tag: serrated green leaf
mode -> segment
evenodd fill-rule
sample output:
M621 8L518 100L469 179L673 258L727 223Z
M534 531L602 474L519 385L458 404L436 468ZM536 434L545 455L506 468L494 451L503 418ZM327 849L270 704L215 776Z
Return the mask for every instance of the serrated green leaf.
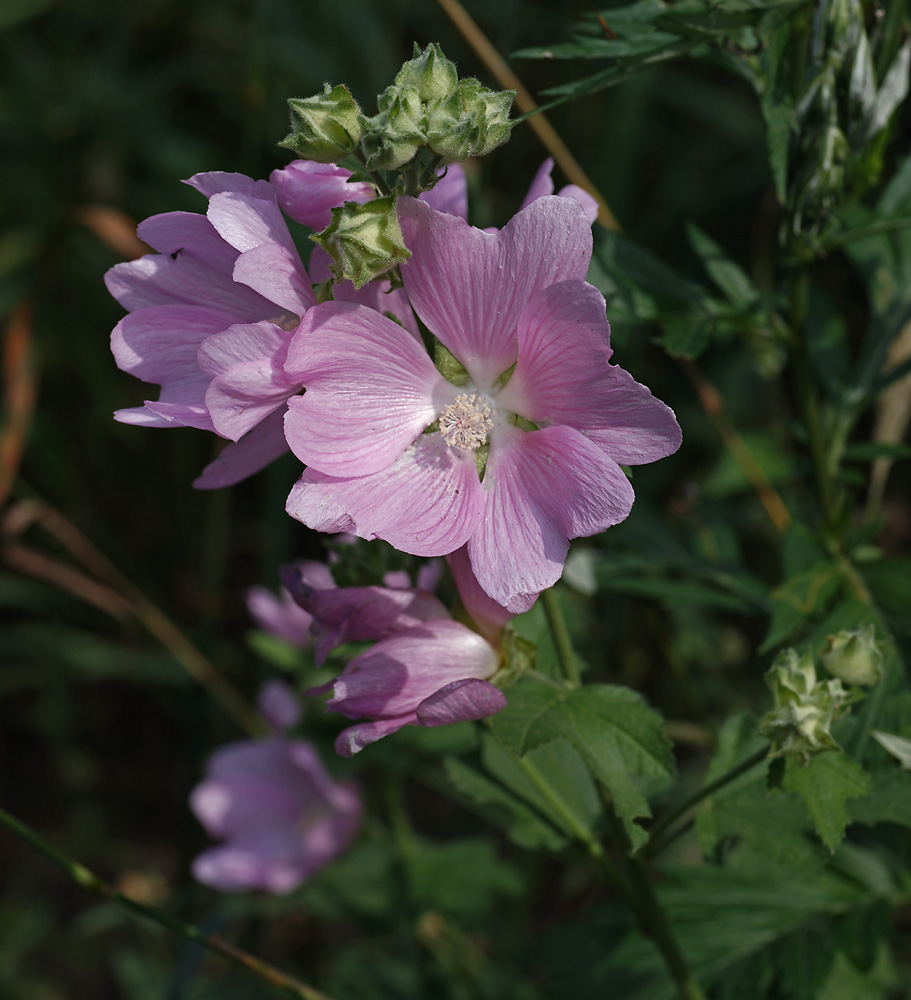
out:
M872 790L867 797L850 800L848 810L852 821L868 825L874 825L880 823L893 823L911 828L911 773L892 766L871 770Z
M849 820L846 800L868 796L872 789L872 782L868 773L852 758L840 751L828 751L813 756L804 766L791 757L786 762L783 787L798 794L803 798L819 836L832 853L836 850L844 836Z
M669 741L663 734L661 717L646 705L637 693L627 688L603 685L589 685L567 692L531 721L526 732L526 748L533 748L562 737L568 740L582 756L593 773L610 792L614 806L624 826L634 849L642 845L648 837L635 821L652 815L643 788L648 780L666 780L673 774L674 762Z
M537 677L525 676L507 689L507 707L490 719L490 727L495 736L505 747L520 756L525 750L529 731L535 722L539 718L559 702L564 693L560 687Z

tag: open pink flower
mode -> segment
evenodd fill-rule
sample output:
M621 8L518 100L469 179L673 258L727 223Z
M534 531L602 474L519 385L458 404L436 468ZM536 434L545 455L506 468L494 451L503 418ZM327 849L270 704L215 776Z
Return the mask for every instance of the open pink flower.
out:
M325 770L312 744L286 738L277 732L267 739L236 742L217 750L208 761L206 778L191 791L191 809L211 836L224 840L222 845L203 852L193 863L193 874L199 881L224 892L254 889L276 893L289 892L347 847L359 824L361 803L353 784L335 782ZM300 711L288 688L276 681L262 689L259 708L277 731L294 724Z
M284 428L291 449L308 467L288 497L288 512L314 529L383 538L403 551L425 556L447 554L466 544L471 567L485 593L513 613L522 611L561 576L569 539L596 534L628 516L634 493L619 464L643 464L671 454L680 444L680 430L672 411L622 369L610 364L609 330L602 295L584 281L591 254L591 225L577 200L547 195L532 202L496 234L487 234L412 198L400 199L399 216L411 257L401 268L405 287L417 315L466 371L458 385L446 380L414 337L380 314L349 303L325 303L309 312L291 339L285 364L287 376L305 382L306 394L290 400Z
M354 658L336 679L307 693L314 694L333 692L325 707L352 719L369 718L341 732L335 747L345 757L359 752L363 747L407 725L438 726L455 722L484 718L506 707L506 697L488 681L499 668L499 654L490 642L463 624L453 621L443 605L431 595L421 590L376 587L321 589L288 578L285 583L293 597L313 618L313 632L317 639L317 661L322 662L330 649L345 642L367 639L380 640L367 651Z

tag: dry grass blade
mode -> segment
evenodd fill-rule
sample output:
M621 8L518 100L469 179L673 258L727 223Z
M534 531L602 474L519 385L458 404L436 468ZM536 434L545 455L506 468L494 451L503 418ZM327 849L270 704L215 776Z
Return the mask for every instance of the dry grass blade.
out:
M11 315L7 328L3 353L4 402L5 417L3 427L0 431L0 505L5 503L19 470L37 396L37 377L34 365L32 347L32 309L28 302L19 305Z
M122 211L108 206L89 205L80 207L75 210L75 219L89 229L103 242L113 249L126 260L132 260L149 253L151 249L136 234L137 227L135 221Z

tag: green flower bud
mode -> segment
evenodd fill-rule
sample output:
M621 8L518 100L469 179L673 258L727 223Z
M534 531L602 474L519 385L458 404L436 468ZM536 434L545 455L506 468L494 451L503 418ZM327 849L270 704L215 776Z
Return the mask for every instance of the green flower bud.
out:
M845 714L850 704L858 699L858 693L844 689L840 680L817 681L812 655L809 651L800 658L794 649L786 649L781 652L766 675L766 681L773 695L775 707L764 718L758 730L772 741L772 756L797 756L805 763L813 755L825 750L839 748L831 734L831 726Z
M450 161L462 161L472 156L485 155L508 140L513 123L509 118L509 112L515 95L513 91L494 91L484 87L476 79L470 78L459 82L457 105L454 94L432 110L428 117L427 141L432 151Z
M334 261L330 268L339 280L351 280L357 289L409 258L410 253L405 245L397 216L395 196L389 196L361 204L349 202L343 206L332 209L332 222L323 232L310 237L328 252Z
M868 624L865 628L854 631L842 630L828 637L828 645L820 657L823 665L828 672L845 683L852 685L873 686L881 680L883 672L883 655L881 644L877 643L873 624Z
M415 88L420 101L427 103L443 100L458 88L458 77L455 64L446 58L438 44L429 44L423 53L416 43L414 49L414 58L404 64L395 79L395 86Z
M385 169L397 169L411 161L426 139L423 123L423 108L416 87L389 87L379 98L380 113L372 118L361 117L361 124L364 131L362 142L365 158L365 164L368 170Z
M340 85L330 89L330 84L325 84L323 94L301 99L289 99L288 104L291 111L292 132L279 145L292 150L305 159L323 163L336 162L349 154L360 140L362 132L360 109L347 87Z

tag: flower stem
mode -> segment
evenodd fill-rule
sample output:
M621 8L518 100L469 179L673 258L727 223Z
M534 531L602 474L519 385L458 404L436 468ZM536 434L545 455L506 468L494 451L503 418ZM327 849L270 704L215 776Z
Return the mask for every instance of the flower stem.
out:
M205 933L196 927L154 908L130 899L82 865L64 856L19 820L0 808L0 824L37 852L53 863L82 888L130 912L155 922L197 943L208 950L248 970L266 982L301 1000L331 1000L328 996L226 941L219 935Z
M567 625L553 587L540 594L548 624L561 668L569 684L574 687L580 686L581 682Z
M678 820L701 802L763 761L768 755L769 747L766 745L714 781L703 787L683 802L662 817L651 830L649 840L640 853L646 857L653 857L674 839L674 835L663 836Z

